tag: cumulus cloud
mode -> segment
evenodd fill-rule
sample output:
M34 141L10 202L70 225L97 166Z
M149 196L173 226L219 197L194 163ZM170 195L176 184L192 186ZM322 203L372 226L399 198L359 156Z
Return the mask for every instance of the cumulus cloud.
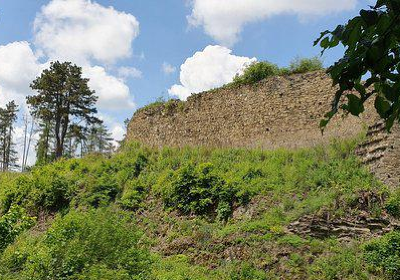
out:
M105 7L91 0L53 0L43 7L34 22L34 37L35 46L42 55L50 60L72 61L83 67L83 75L90 79L89 86L94 89L99 97L98 106L100 110L117 110L134 108L133 99L125 82L128 78L136 78L141 77L142 73L134 67L122 67L118 69L118 77L109 74L104 66L123 58L129 57L132 53L132 43L139 33L139 23L133 15L118 11L111 7Z
M175 67L168 63L164 62L162 65L162 70L164 73L164 74L168 75L173 73L176 72L176 67Z
M118 70L118 76L123 79L132 78L141 78L142 76L142 72L138 69L134 67L120 67Z
M83 67L83 76L90 79L89 86L94 89L99 97L97 106L101 112L119 111L125 109L132 110L135 106L132 96L125 80L129 78L137 78L141 76L141 71L133 67L124 67L117 69L118 77L108 73L107 69L118 60L128 57L132 54L132 43L139 33L139 23L133 15L117 11L111 7L105 7L91 0L52 0L37 14L34 24L34 36L33 45L25 41L12 43L5 45L0 45L0 107L4 106L7 101L15 100L22 108L14 135L18 152L21 158L23 143L23 132L22 115L27 112L25 97L34 93L28 86L42 71L50 66L50 61L56 60L65 61L71 61ZM114 139L121 140L124 133L124 127L114 120L108 124ZM35 157L32 148L28 162L33 164ZM144 57L143 53L139 58Z
M132 42L139 33L139 23L133 15L118 11L111 7L105 7L90 0L54 0L42 7L41 11L37 16L34 23L35 44L52 59L60 59L67 60L79 63L86 63L92 59L105 63L112 63L121 58L125 58L130 56L132 52Z
M129 88L124 82L124 81L113 76L108 74L104 68L100 66L96 66L92 67L83 67L83 76L89 78L89 87L96 91L96 93L99 97L97 105L99 109L104 110L115 110L132 109L136 106L131 96Z
M108 129L111 134L111 136L113 139L113 143L117 148L119 145L119 141L123 140L126 133L126 129L124 125L123 125L112 116L108 114L100 114L99 117L104 123Z
M173 85L168 91L170 95L176 96L182 99L186 99L192 93L196 93L200 92L221 86L232 81L235 75L240 74L245 66L257 60L255 58L251 58L232 55L232 51L225 47L216 45L214 46L207 46L203 51L197 52L191 57L187 59L181 67L180 76L181 85Z
M319 16L342 11L351 10L355 8L358 0L258 0L231 0L227 1L215 0L192 0L192 12L188 19L189 24L196 27L202 26L205 32L221 44L227 46L231 46L237 42L244 25L253 22L259 21L275 15L284 14L291 14L299 16Z
M0 105L2 106L9 101L14 100L20 105L24 105L26 95L33 94L29 86L34 79L42 70L45 66L44 64L40 64L29 43L25 41L20 42L15 42L5 45L0 45Z

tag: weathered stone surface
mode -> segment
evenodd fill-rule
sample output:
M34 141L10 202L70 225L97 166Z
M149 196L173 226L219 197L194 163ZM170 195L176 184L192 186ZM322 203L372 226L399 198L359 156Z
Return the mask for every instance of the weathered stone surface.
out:
M349 117L343 118L339 116L333 121L322 136L318 123L329 109L335 90L332 86L332 82L325 73L319 71L305 74L272 77L254 85L244 86L234 89L222 89L193 95L184 103L171 103L146 110L139 110L132 119L128 129L127 138L131 140L138 140L152 146L200 146L223 147L258 147L268 149L282 147L290 148L307 147L328 142L333 138L345 138L355 136L360 133L365 125L372 123L372 115L366 114L361 118Z
M344 239L365 236L372 236L381 235L399 227L397 224L393 223L386 219L382 218L381 219L375 218L360 217L354 218L341 218L331 219L328 217L323 217L315 215L307 215L292 223L287 228L289 232L297 234L301 236L310 236L318 238L325 238L334 236Z
M187 146L235 147L271 149L283 147L288 148L300 148L329 143L333 139L356 137L368 127L368 139L357 151L363 161L379 179L390 186L395 187L400 186L400 130L398 126L394 128L393 133L387 134L384 130L382 123L376 123L378 119L372 104L367 105L367 111L359 118L348 116L338 115L328 126L323 136L319 128L319 123L323 116L330 108L331 101L336 89L332 87L332 80L322 71L308 73L282 77L280 76L268 78L254 85L244 86L233 89L225 88L193 95L185 102L174 102L137 111L129 123L127 135L127 140L136 140L155 147L168 146L182 147Z
M367 133L367 140L359 146L356 152L361 158L364 164L366 164L369 168L382 182L391 187L396 187L400 186L400 129L398 125L394 126L390 134L388 134L382 121L379 121L373 125L369 126Z

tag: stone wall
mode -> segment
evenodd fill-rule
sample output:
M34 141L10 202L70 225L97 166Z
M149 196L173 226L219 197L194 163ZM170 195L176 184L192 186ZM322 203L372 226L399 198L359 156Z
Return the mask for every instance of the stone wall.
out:
M361 158L364 164L368 166L371 172L375 174L375 176L387 185L391 187L396 187L400 186L400 127L396 124L392 129L391 133L388 134L382 121L377 122L369 127L367 133L367 140L359 146L356 152Z
M326 129L323 136L320 131L319 123L323 116L329 109L332 98L335 92L330 78L322 71L308 73L282 77L272 77L250 86L244 86L237 88L224 88L193 95L185 102L172 101L162 105L148 107L137 111L128 125L127 139L139 141L151 146L172 146L179 147L188 146L235 147L272 149L277 148L300 148L329 143L333 139L355 137L368 130L367 141L360 146L357 152L365 163L377 177L390 186L400 186L400 130L398 126L393 129L393 133L387 134L382 123L379 123L372 104L367 105L367 110L360 118L349 116L336 116Z
M373 117L367 114L360 119L355 117L337 118L331 122L322 136L318 125L324 114L328 111L335 89L331 87L332 81L321 71L309 73L284 77L273 77L251 86L244 86L234 89L221 89L193 95L185 102L170 102L166 105L156 106L136 112L129 125L127 137L131 140L137 140L152 146L199 146L224 147L257 147L267 149L282 147L290 148L305 147L328 142L333 138L345 138L357 136L367 124L371 124Z

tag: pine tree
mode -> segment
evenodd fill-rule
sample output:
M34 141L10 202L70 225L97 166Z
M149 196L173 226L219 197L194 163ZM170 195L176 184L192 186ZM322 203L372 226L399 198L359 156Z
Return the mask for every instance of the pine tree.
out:
M10 167L16 164L17 158L17 153L14 148L13 137L14 125L17 119L18 107L13 100L7 104L5 108L0 108L0 150L1 160L0 158L1 166L1 171L9 171Z
M87 138L87 130L85 127L78 124L72 124L70 126L66 137L65 146L66 155L69 157L74 158L72 157L77 157L79 153L82 155L82 151L83 143Z
M89 129L86 141L86 152L89 153L112 153L114 149L113 140L112 136L111 138L111 133L109 133L106 127L103 123L102 123L91 126Z
M53 153L56 160L64 155L65 141L69 127L75 121L80 122L84 122L89 125L100 122L94 115L97 111L95 105L97 98L94 91L90 90L88 84L88 79L82 78L82 68L67 62L62 63L57 61L51 63L50 68L43 71L40 77L33 81L31 88L37 91L37 95L27 97L27 102L29 105L33 116L37 117L44 124L41 138L42 142L38 147L38 153L40 150L40 156L47 156L50 140L50 136L54 137L54 142Z

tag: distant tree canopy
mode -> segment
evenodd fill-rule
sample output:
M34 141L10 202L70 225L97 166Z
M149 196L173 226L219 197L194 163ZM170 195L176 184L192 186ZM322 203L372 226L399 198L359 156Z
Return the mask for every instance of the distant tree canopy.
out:
M82 78L82 68L67 62L62 63L57 61L51 63L50 68L43 71L40 77L34 80L30 87L37 91L37 95L27 97L27 102L30 107L32 113L40 122L42 130L38 147L38 161L42 157L46 157L50 145L51 139L54 139L54 155L55 159L62 157L64 153L65 144L65 140L72 127L75 128L72 124L83 123L88 125L100 123L99 119L95 117L96 110L95 106L97 99L94 91L90 90L88 83L88 79Z
M334 85L338 85L339 89L334 98L331 111L326 114L325 119L320 122L323 129L340 108L356 116L363 112L365 102L374 95L375 101L375 107L380 116L386 120L386 126L389 131L394 122L400 120L400 4L400 0L378 0L376 4L367 10L361 10L359 15L350 20L344 25L339 25L332 31L324 31L314 44L318 44L323 48L323 52L340 44L345 47L345 56L327 70L333 80ZM341 102L344 96L348 99L342 105ZM368 77L364 83L362 79L364 75Z
M291 62L289 68L281 68L274 64L266 61L256 62L252 63L245 68L242 74L235 76L232 85L238 85L253 84L262 80L268 77L280 75L286 75L304 73L323 69L323 65L321 60L317 57L312 58L297 58Z

